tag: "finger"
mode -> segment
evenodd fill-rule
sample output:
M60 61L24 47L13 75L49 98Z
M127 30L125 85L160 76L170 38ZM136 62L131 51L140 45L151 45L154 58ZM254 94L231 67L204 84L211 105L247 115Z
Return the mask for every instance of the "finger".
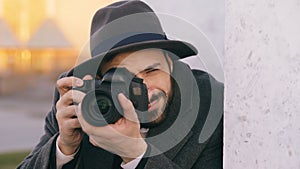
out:
M74 103L80 104L78 103L82 102L83 99L85 95L85 93L81 91L77 90L72 90L69 92L71 96L70 96L73 102Z
M70 105L72 106L68 106L63 109L58 109L57 114L56 112L56 117L60 119L72 118L77 117L76 113L77 109L77 106L75 105Z
M85 75L83 78L83 80L92 80L94 78L90 75Z
M81 128L81 126L79 120L77 118L74 118L70 119L66 121L65 122L66 126L70 127L68 128L76 129Z
M69 94L65 94L57 101L56 106L57 109L63 109L71 105L73 101L72 101L73 99L72 98L67 95Z
M85 121L84 117L82 115L81 103L80 103L77 108L76 114L77 118L78 119L81 126L82 126L82 130L89 135L92 134L93 134L95 128L91 125Z
M65 77L63 78L62 78L58 80L57 79L56 85L58 90L60 94L61 97L63 95L72 88L72 86L79 87L83 85L83 81L79 78L75 77Z
M82 128L78 119L76 118L71 118L73 119L68 119L61 122L59 125L62 130L70 134L70 135L75 134L72 132L76 129L80 129Z
M83 92L76 90L71 90L67 92L62 96L61 97L57 103L56 106L58 109L61 108L69 106L73 104L74 103L80 103L82 100L85 94Z
M131 101L128 99L126 97L123 93L119 93L121 94L118 94L118 98L123 110L124 117L129 120L134 122L138 122L139 124L138 118L133 105Z

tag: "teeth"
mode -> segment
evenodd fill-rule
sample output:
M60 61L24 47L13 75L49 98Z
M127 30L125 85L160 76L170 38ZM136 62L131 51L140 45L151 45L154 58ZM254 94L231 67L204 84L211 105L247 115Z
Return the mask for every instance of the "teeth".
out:
M153 101L149 104L148 105L148 110L152 107L154 107L152 106L158 102L158 100L155 100Z

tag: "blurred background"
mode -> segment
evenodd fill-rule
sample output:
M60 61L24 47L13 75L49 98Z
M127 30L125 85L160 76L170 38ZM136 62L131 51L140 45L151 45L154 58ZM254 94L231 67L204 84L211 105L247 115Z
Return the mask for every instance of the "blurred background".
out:
M44 118L46 114L50 109L52 105L52 95L56 80L59 74L72 68L76 63L77 57L85 44L88 41L91 19L96 10L115 1L111 0L75 0L0 0L0 133L1 137L0 142L0 154L21 151L29 151L38 141L43 131ZM164 0L166 1L145 0L157 12L165 13L179 17L189 22L202 31L211 40L217 51L220 57L220 63L223 63L224 17L224 4L223 0L217 0L207 1L203 0L197 1L190 0L180 1Z

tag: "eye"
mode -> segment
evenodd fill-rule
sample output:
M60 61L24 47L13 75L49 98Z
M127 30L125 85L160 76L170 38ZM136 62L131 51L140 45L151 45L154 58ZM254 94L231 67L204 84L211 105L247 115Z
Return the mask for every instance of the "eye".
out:
M143 71L146 73L152 73L158 71L160 69L153 68L149 68Z

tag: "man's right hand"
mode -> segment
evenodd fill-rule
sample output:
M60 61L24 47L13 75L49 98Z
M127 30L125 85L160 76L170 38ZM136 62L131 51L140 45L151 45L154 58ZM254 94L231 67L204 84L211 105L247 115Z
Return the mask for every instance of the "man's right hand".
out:
M57 113L56 116L58 122L59 128L58 145L62 153L66 155L70 155L74 153L78 148L83 136L83 133L81 129L81 126L77 118L76 113L78 106L77 106L82 100L85 94L77 90L71 90L72 87L81 87L83 84L83 80L75 77L66 77L58 80L57 83L57 88L60 94L60 98L56 104Z

